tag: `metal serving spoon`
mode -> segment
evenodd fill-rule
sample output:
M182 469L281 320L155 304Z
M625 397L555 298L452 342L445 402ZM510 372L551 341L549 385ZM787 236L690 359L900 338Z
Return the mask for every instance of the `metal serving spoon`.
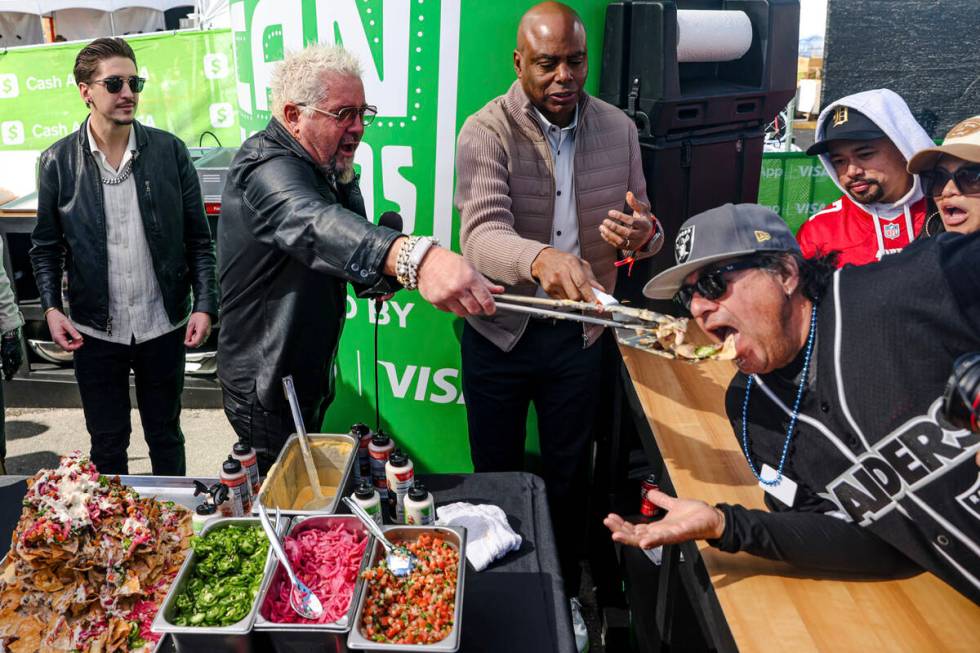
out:
M311 511L327 508L333 497L324 496L320 487L319 476L313 458L293 382L292 375L282 378L285 393L292 413L309 482L313 497L303 505L303 509Z
M397 577L403 577L409 575L414 569L417 563L417 558L404 546L395 546L386 538L382 530L372 518L358 504L348 497L343 497L343 501L362 522L368 530L384 547L387 553L386 560L388 569Z
M298 578L293 569L274 529L270 522L265 508L259 502L258 507L261 522L272 547L279 561L283 566L292 584L289 601L290 605L295 612L306 619L315 620L322 616L324 610L320 601L313 591ZM277 524L278 522L278 508L277 510Z

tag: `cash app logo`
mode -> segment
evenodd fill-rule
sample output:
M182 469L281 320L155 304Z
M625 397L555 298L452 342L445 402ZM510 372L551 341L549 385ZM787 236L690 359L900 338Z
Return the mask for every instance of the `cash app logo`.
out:
M209 113L211 126L215 128L226 128L234 126L235 116L234 109L231 103L214 103L209 106Z
M0 140L5 145L19 145L24 143L25 139L25 130L22 122L17 120L0 122Z
M455 140L457 69L460 0L320 0L302 3L283 3L272 0L233 0L230 7L237 69L239 116L244 137L265 127L271 117L271 78L276 64L288 53L315 43L341 44L358 57L361 64L366 101L379 107L378 117L367 129L355 157L368 215L372 218L390 209L402 214L405 232L434 234L445 243L451 243L453 163Z
M222 79L228 76L229 72L229 64L227 56L222 53L210 53L203 56L203 66L204 74L207 79Z
M11 98L19 96L19 87L17 75L10 73L0 74L0 98Z

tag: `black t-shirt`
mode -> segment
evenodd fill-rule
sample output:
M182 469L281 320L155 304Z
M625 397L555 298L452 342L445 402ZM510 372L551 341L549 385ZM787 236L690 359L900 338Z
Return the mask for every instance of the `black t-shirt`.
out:
M975 462L980 436L963 431L944 431L938 421L943 391L954 361L962 353L980 351L980 235L947 234L918 242L876 264L839 270L817 308L817 335L808 383L783 473L799 485L792 508L766 494L766 504L778 515L726 505L726 534L714 544L727 551L743 550L812 567L877 576L896 576L922 568L931 571L974 601L980 603L980 470ZM791 365L755 379L748 409L749 449L758 470L764 462L777 469L802 365L803 351ZM725 404L737 438L741 439L743 406L747 377L738 373L729 388Z

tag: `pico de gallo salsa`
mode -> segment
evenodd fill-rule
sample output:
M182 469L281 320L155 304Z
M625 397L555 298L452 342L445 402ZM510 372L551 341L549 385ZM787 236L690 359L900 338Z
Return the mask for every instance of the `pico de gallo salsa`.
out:
M367 584L367 594L363 610L361 627L363 636L375 642L399 644L431 644L445 639L451 632L454 625L454 612L459 563L459 551L439 535L423 533L416 542L405 545L417 557L417 564L410 576L398 578L388 570L384 560L362 574Z

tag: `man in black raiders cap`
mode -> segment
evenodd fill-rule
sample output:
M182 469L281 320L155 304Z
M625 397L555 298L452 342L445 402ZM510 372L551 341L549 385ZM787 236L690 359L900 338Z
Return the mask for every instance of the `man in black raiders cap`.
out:
M815 214L802 225L797 235L804 256L808 258L834 251L838 252L838 265L851 264L861 265L879 260L885 255L899 251L911 242L922 229L927 215L927 204L917 177L906 170L907 161L916 152L934 144L914 119L905 101L895 93L886 89L876 89L841 98L822 111L817 124L816 141L806 153L819 156L828 173L843 193L842 197Z
M980 602L980 511L976 508L978 435L949 425L938 419L948 374L958 356L980 350L980 302L969 300L980 296L980 234L945 234L917 241L902 253L872 265L835 270L831 257L804 260L788 226L773 211L754 204L725 205L692 217L682 225L675 242L677 265L652 278L643 293L654 299L674 298L713 340L733 339L738 370L726 393L726 411L749 468L765 492L766 511L725 503L715 505L651 490L646 498L667 511L662 521L634 525L611 513L605 521L615 541L644 548L702 539L725 552L745 552L831 575L842 573L885 579L928 570L975 602Z

